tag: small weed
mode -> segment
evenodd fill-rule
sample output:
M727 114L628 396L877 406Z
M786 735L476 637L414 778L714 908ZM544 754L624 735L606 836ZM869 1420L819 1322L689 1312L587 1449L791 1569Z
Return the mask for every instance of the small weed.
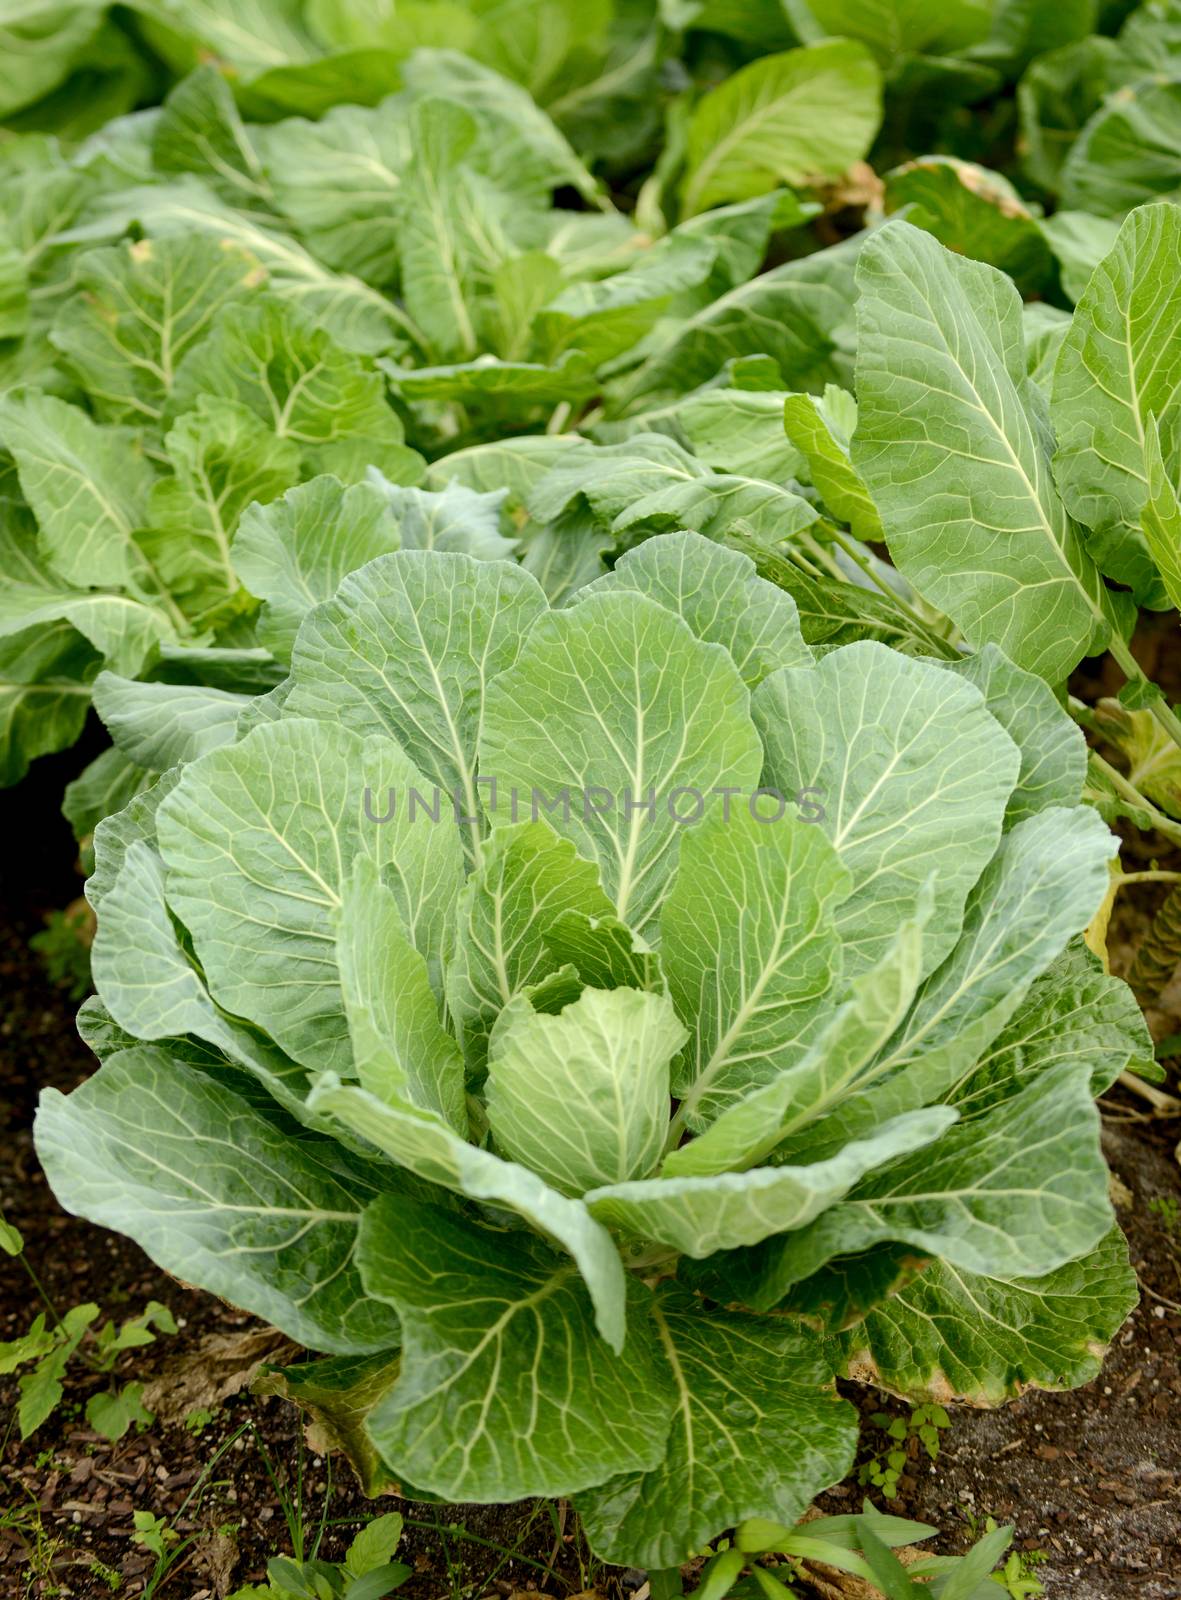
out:
M29 1502L27 1506L16 1505L0 1511L0 1529L15 1535L23 1548L24 1556L23 1585L26 1596L53 1596L61 1592L53 1580L54 1568L64 1548L64 1541L46 1530L38 1501L25 1489Z
M892 1418L884 1413L874 1413L870 1420L895 1442L892 1448L887 1448L867 1460L859 1469L859 1483L879 1488L886 1499L896 1499L899 1481L912 1454L912 1441L923 1448L932 1461L938 1458L940 1446L940 1432L950 1427L950 1419L944 1408L936 1404L924 1404L912 1408L909 1417Z
M93 1301L75 1306L60 1314L26 1255L20 1231L0 1217L0 1249L20 1260L46 1309L38 1313L26 1332L15 1340L0 1342L0 1376L27 1367L19 1378L17 1418L22 1439L28 1439L57 1408L67 1418L79 1414L78 1404L64 1399L63 1379L70 1362L76 1358L96 1374L110 1375L123 1351L153 1343L159 1333L176 1333L176 1324L168 1308L153 1300L139 1314L117 1325L110 1319L95 1327L101 1311ZM93 1394L86 1404L86 1421L97 1432L115 1442L133 1426L141 1430L154 1420L142 1401L142 1384L132 1382Z
M1162 1229L1169 1237L1181 1241L1181 1202L1172 1194L1152 1197L1148 1202L1148 1208L1157 1218Z
M215 1419L217 1411L206 1408L195 1408L187 1413L182 1421L183 1427L195 1437L200 1435Z
M47 916L45 929L30 938L29 945L41 962L51 983L64 991L71 1000L83 1000L92 990L90 950L94 927L94 915L85 901L77 901L63 911L54 911Z
M122 1577L120 1573L97 1558L93 1558L87 1565L87 1571L113 1593L118 1591L122 1584Z
M803 1563L820 1562L861 1579L892 1600L971 1600L989 1580L1004 1588L1004 1572L992 1572L1012 1541L1013 1528L990 1525L964 1557L923 1556L905 1567L892 1552L898 1547L927 1539L936 1531L933 1527L881 1513L867 1499L860 1514L824 1518L789 1529L757 1518L739 1525L732 1541L717 1541L693 1600L791 1600L800 1592L791 1585L804 1577ZM681 1574L674 1570L650 1575L653 1600L673 1600L681 1594ZM1040 1586L1008 1591L1017 1600L1043 1592ZM786 1561L769 1568L767 1557L783 1557Z
M380 1600L404 1583L413 1569L392 1559L402 1536L403 1520L398 1513L388 1513L366 1522L354 1537L343 1560L338 1563L312 1558L306 1560L278 1555L267 1561L268 1584L240 1587L229 1600Z
M1049 1559L1047 1553L1041 1550L1025 1551L1010 1551L1002 1568L990 1575L989 1581L1010 1596L1010 1600L1030 1600L1045 1593L1044 1587L1036 1577L1036 1569ZM999 1526L992 1515L979 1516L965 1508L962 1514L974 1541L995 1533Z

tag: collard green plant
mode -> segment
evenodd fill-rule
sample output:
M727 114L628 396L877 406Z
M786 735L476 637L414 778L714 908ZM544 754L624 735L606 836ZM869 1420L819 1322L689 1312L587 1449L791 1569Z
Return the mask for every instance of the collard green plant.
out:
M439 550L398 550L363 565L299 625L284 693L255 702L217 746L167 773L99 827L90 896L99 916L83 1030L104 1065L70 1097L47 1091L37 1119L37 1150L63 1205L133 1236L160 1265L266 1318L325 1359L291 1376L370 1482L467 1501L572 1495L600 1555L657 1569L675 1566L726 1528L754 1515L789 1523L852 1463L857 1415L833 1390L835 1373L871 1378L915 1399L994 1402L1025 1387L1084 1382L1135 1293L1109 1203L1093 1096L1152 1050L1131 994L1094 961L1079 938L1106 895L1115 841L1082 796L1085 746L1045 685L990 647L963 664L913 658L867 640L812 655L790 599L737 552L688 531L649 539L559 609L520 565Z

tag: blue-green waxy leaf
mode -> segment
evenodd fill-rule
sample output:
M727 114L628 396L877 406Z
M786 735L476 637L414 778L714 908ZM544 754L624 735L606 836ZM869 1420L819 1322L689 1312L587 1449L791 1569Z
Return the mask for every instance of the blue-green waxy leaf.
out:
M515 663L530 625L547 609L544 594L534 579L509 563L480 561L469 555L414 549L378 559L345 579L335 598L314 610L300 630L293 654L289 713L334 719L361 733L383 733L398 740L424 776L420 790L428 805L436 788L444 811L463 819L465 844L478 862L482 805L477 780L476 752L486 720L491 679ZM504 773L493 766L487 775L503 779Z
M1089 544L1103 571L1133 588L1142 602L1161 604L1165 601L1143 527L1145 507L1150 497L1147 432L1154 418L1167 461L1181 445L1181 292L1176 267L1181 251L1181 209L1168 203L1142 207L1127 218L1110 253L1101 261L1078 304L1054 370L1051 415L1059 443L1053 465L1059 490L1071 514L1090 531Z
M265 505L252 504L242 513L233 543L233 563L244 585L264 603L258 626L258 638L279 660L289 662L300 623L314 606L331 598L344 577L373 560L400 547L400 536L381 491L369 482L345 486L333 476L322 475L293 488Z
M927 903L916 918L900 926L892 946L874 967L854 978L841 1004L828 1013L814 1043L804 1053L790 1052L787 1060L795 1059L762 1086L731 1102L701 1134L669 1151L662 1168L664 1176L707 1175L757 1166L791 1131L818 1116L845 1093L895 1033L914 998L921 977L922 929L931 907Z
M611 1235L591 1215L581 1200L558 1193L534 1172L465 1141L437 1112L400 1097L388 1074L380 1097L357 1085L342 1082L332 1074L322 1074L308 1100L313 1114L338 1118L339 1123L424 1181L518 1216L569 1255L585 1283L599 1334L615 1352L622 1350L626 1335L627 1277Z
M599 920L611 916L612 906L601 886L597 866L579 856L572 841L557 834L545 820L539 820L494 828L484 846L481 865L469 876L458 897L456 943L446 971L446 997L453 1023L470 1059L479 1067L486 1055L488 1035L498 1015L520 992L564 963L551 955L550 937L563 914L580 913Z
M996 646L989 644L976 653L950 665L952 671L981 690L990 713L1019 747L1022 768L1006 809L1006 826L1052 806L1075 806L1080 802L1086 773L1087 751L1083 732L1063 708L1052 690L1042 679L1014 665Z
M1090 1095L1089 1070L1066 1064L1052 1067L983 1116L952 1128L933 1146L866 1177L850 1195L805 1228L769 1241L751 1258L752 1274L741 1283L747 1303L766 1308L779 1302L792 1285L810 1276L828 1261L885 1241L900 1241L966 1271L988 1275L1008 1272L1023 1277L1042 1277L1095 1247L1112 1226L1106 1169L1098 1142L1098 1115Z
M642 933L655 918L675 865L680 838L726 785L747 793L757 786L761 752L741 678L726 650L695 638L684 621L642 595L622 592L595 596L568 610L546 614L534 625L514 666L491 681L480 747L481 773L498 781L497 814L509 816L515 796L519 808L544 805L547 821L599 865L604 885L620 918Z
M716 814L682 840L679 870L660 917L662 963L677 1010L693 1031L690 1046L674 1072L673 1088L681 1102L680 1121L698 1131L750 1090L761 1087L798 1058L821 1023L827 998L840 973L842 954L836 917L852 886L851 876L820 828L785 813L777 819L764 815L741 795L724 814Z
M488 1118L496 1146L510 1158L533 1170L562 1193L575 1194L648 1176L659 1163L668 1129L670 1063L688 1037L668 997L623 986L605 990L590 988L555 1016L537 1012L524 994L504 1008L491 1037L486 1088Z
M726 646L746 684L752 688L777 667L807 665L812 657L800 634L797 606L784 591L758 577L751 559L693 532L676 532L646 541L623 556L610 573L583 587L574 598L576 603L592 594L628 590L647 595L681 616L699 638Z
M917 1081L932 1073L928 1095L945 1093L1005 1026L1030 985L1089 923L1100 907L1109 887L1109 864L1119 844L1091 808L1080 805L1072 808L1050 808L1015 825L974 887L965 909L962 938L944 963L927 978L906 1021L883 1055L883 1071L905 1062L916 1064ZM880 1115L882 1094L892 1091L889 1084L877 1089Z
M662 1461L651 1470L623 1475L578 1496L577 1508L594 1548L609 1560L642 1560L650 1570L675 1567L726 1529L752 1516L771 1517L789 1527L798 1519L819 1483L837 1481L849 1467L858 1429L853 1408L837 1397L820 1343L805 1330L787 1321L719 1310L707 1311L682 1291L667 1286L657 1294L654 1317L676 1397L671 1435Z
M997 848L1005 809L1019 776L1019 751L989 711L979 690L967 683L951 690L946 672L934 665L909 659L874 642L847 645L825 656L813 670L783 670L765 681L753 697L753 711L767 753L763 780L789 796L807 789L825 813L815 827L826 835L852 877L852 891L835 914L849 973L874 965L892 941L900 922L914 916L932 878L935 910L923 946L924 968L930 971L956 942L966 896Z
M359 856L342 891L337 917L336 955L356 1074L361 1086L380 1099L408 1100L414 1105L437 1114L464 1137L468 1133L463 1058L457 1043L443 1026L426 959L412 943L395 893L383 883L380 867L371 857Z
M1092 1094L1102 1095L1125 1069L1140 1070L1153 1061L1153 1045L1144 1017L1128 985L1105 972L1098 958L1078 938L1031 985L1010 1020L981 1055L970 1072L958 1081L951 1097L963 1116L972 1116L1007 1096L1048 1066L1061 1061L1090 1065Z
M201 685L135 681L104 670L94 682L94 706L119 750L144 770L159 773L235 739L239 716L251 702L250 696Z
M754 1245L769 1237L807 1226L875 1168L934 1142L958 1117L953 1107L940 1106L909 1113L885 1123L869 1139L851 1142L834 1156L800 1167L782 1165L709 1175L663 1176L658 1179L623 1181L589 1191L584 1199L596 1219L634 1239L655 1241L691 1258L702 1259L719 1251Z
M412 941L439 975L438 962L461 873L458 830L410 818L409 787L425 788L425 779L388 736L366 740L339 725L290 719L259 726L239 743L220 748L184 769L179 783L160 808L157 824L168 873L168 900L188 929L214 998L229 1011L261 1025L290 1055L310 1066L347 1068L350 1056L336 961L334 927L352 858L363 854L383 868ZM392 791L401 801L385 822L385 797Z
M859 269L858 424L852 456L878 504L892 556L919 592L958 623L971 643L996 642L1015 663L1057 684L1107 632L1113 616L1099 575L1055 487L1050 469L1050 440L1043 399L1026 376L1020 301L1015 288L993 268L957 256L905 221L893 221L866 240Z
M596 1335L590 1302L570 1262L529 1236L480 1226L435 1208L380 1200L366 1215L360 1256L367 1292L396 1309L402 1332L402 1364L398 1383L369 1417L368 1429L387 1465L411 1482L445 1498L496 1502L525 1495L567 1495L620 1471L646 1471L663 1457L673 1403L672 1383L660 1365L648 1290L631 1280L628 1342L617 1355Z
M334 1145L293 1138L291 1126L272 1123L230 1090L172 1059L167 1048L143 1046L120 1052L69 1097L47 1089L35 1126L38 1155L62 1201L72 1212L131 1235L159 1266L272 1322L291 1337L315 1349L340 1354L375 1352L397 1342L397 1321L387 1306L363 1293L355 1259L361 1212L388 1180L373 1163L344 1164Z
M507 493L504 489L482 494L453 481L440 490L415 488L389 483L375 470L369 474L370 482L382 493L392 524L397 527L401 549L455 552L490 561L512 559L515 542L500 533L501 511Z

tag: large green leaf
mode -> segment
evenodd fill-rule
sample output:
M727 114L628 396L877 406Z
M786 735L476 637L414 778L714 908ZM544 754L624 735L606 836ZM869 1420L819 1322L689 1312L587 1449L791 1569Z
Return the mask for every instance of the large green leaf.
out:
M133 537L145 519L147 499L153 475L130 431L100 428L84 411L48 394L31 390L4 395L0 402L0 439L15 459L22 491L38 520L41 553L59 577L82 588L101 585L131 587L145 576L145 563Z
M1098 1375L1107 1345L1139 1298L1120 1228L1114 1227L1092 1251L1041 1278L972 1274L943 1262L932 1263L916 1280L876 1307L863 1322L840 1336L842 1373L916 1400L959 1400L992 1407L1031 1388L1055 1390L1083 1385Z
M172 184L159 183L118 192L100 205L104 225L98 237L117 240L136 224L151 238L200 234L227 241L256 256L266 271L268 293L284 300L310 318L347 349L373 354L393 351L403 346L408 331L405 316L388 297L355 277L333 272L292 237L258 215L233 208L195 178L183 178Z
M361 733L381 732L398 739L424 777L421 793L430 805L434 786L448 812L466 818L463 836L477 862L480 854L481 795L476 774L476 753L487 715L490 679L516 662L529 626L547 609L544 594L533 578L509 563L480 561L468 555L404 550L375 561L343 580L335 598L316 609L303 625L294 648L289 712L334 719ZM507 771L485 764L485 776L503 782Z
M1004 271L1026 296L1043 289L1051 273L1052 255L1038 216L1024 202L1016 189L999 173L952 156L939 155L908 161L887 175L885 205L890 213L906 207L909 220L925 229L958 254L988 263Z
M935 911L923 945L924 968L930 971L956 942L966 897L999 843L1005 808L1018 777L1019 755L1014 743L988 711L979 690L967 683L953 690L940 667L910 659L871 641L832 650L811 670L784 669L765 681L754 695L753 710L767 754L763 780L788 795L809 789L825 813L817 828L828 836L853 879L852 892L835 914L850 973L874 965L892 941L899 922L915 915L927 882L932 879Z
M251 505L242 513L233 546L233 563L243 582L264 604L257 626L259 640L280 660L289 662L300 623L314 606L333 597L342 579L368 562L399 547L399 535L380 491L368 482L345 486L328 474L293 488L265 506Z
M193 409L180 416L166 435L163 448L175 472L153 485L148 508L149 526L140 533L139 540L160 578L192 619L204 623L238 593L239 583L230 547L242 512L250 503L269 501L296 482L300 474L300 452L294 440L278 437L245 406L236 402L202 395Z
M681 616L699 638L725 646L748 687L753 688L779 666L804 666L812 657L801 637L796 605L784 591L758 577L751 560L694 532L683 531L648 540L623 556L610 573L583 587L574 598L576 604L590 594L628 590L646 595Z
M626 1181L591 1190L584 1199L596 1219L632 1238L656 1242L697 1260L720 1251L755 1245L769 1237L804 1228L835 1202L840 1201L866 1174L938 1139L957 1118L951 1107L937 1106L906 1114L882 1124L870 1138L850 1142L837 1155L802 1166L771 1166L713 1175L664 1176L657 1179Z
M650 1471L622 1476L578 1496L577 1508L594 1550L606 1560L643 1563L649 1570L675 1568L727 1529L755 1516L793 1526L821 1486L837 1481L850 1469L858 1427L854 1409L837 1397L820 1344L790 1321L710 1310L672 1286L658 1294L654 1316L676 1395L672 1430L664 1459Z
M736 805L688 833L682 843L679 870L660 917L662 962L679 1015L693 1029L690 1047L674 1074L673 1088L681 1102L680 1121L699 1131L745 1093L768 1082L800 1056L823 1019L823 1005L841 970L841 947L835 919L852 886L850 874L818 826L785 815L777 820L765 817L741 795Z
M190 348L208 335L225 308L245 296L263 274L258 263L245 249L196 234L155 240L147 239L82 254L74 270L73 291L61 308L53 325L52 340L81 378L100 421L119 423L158 422L171 392L178 365Z
M1049 466L1049 436L1040 395L1026 377L1020 299L1011 284L992 268L960 258L908 223L894 220L870 238L863 249L859 274L858 426L853 455L878 504L893 558L918 591L958 623L973 644L995 641L1018 664L1058 683L1103 636L1111 620L1101 581L1055 488Z
M866 153L881 121L880 75L867 49L849 40L833 40L805 49L767 56L739 70L701 100L689 125L683 197L684 214L691 216L721 202L751 198L783 184L803 184L836 177Z
M628 1345L616 1356L596 1334L590 1303L569 1262L529 1236L482 1227L429 1207L381 1201L366 1213L360 1254L367 1294L396 1308L402 1332L402 1367L397 1385L369 1416L369 1431L387 1465L412 1483L451 1500L495 1502L535 1495L566 1495L622 1472L655 1468L664 1451L673 1401L671 1381L661 1369L645 1289L632 1280Z
M1014 665L995 645L987 644L977 653L950 664L951 670L979 689L991 714L1017 744L1021 758L1020 774L1005 811L1006 827L1051 806L1074 806L1080 802L1086 773L1087 749L1082 731L1060 704L1053 690L1039 677Z
M579 856L572 841L558 835L541 819L494 828L484 847L481 864L467 880L459 895L457 936L445 977L448 1009L468 1055L476 1067L483 1066L488 1035L497 1016L515 996L562 964L550 954L549 936L562 914L576 911L598 918L609 917L613 908L599 882L597 867Z
M921 976L922 918L903 924L881 962L852 981L846 998L831 1014L809 1050L763 1086L733 1102L701 1134L669 1152L662 1170L666 1176L705 1175L755 1166L796 1127L816 1116L842 1095L894 1034L914 998Z
M456 552L485 560L512 559L516 542L501 535L501 510L507 493L502 489L485 494L452 481L439 491L389 483L372 472L369 477L378 484L404 549Z
M104 670L94 682L94 705L118 749L138 766L152 772L161 772L184 761L190 761L235 738L239 716L250 702L249 696L201 685L135 681Z
M478 298L487 289L496 267L516 253L507 228L508 199L469 163L479 135L478 123L458 101L427 97L413 108L411 124L414 158L397 199L403 292L408 312L424 336L430 354L442 360L471 357L480 349Z
M267 294L245 304L229 306L206 339L191 349L177 371L169 414L177 415L192 407L202 393L236 401L253 411L277 436L298 445L309 471L335 471L343 477L358 477L366 465L404 462L403 432L400 421L384 399L381 377L289 301Z
M547 613L535 623L515 664L491 681L480 747L481 773L499 784L498 815L507 816L515 805L544 806L549 822L597 863L619 916L640 932L655 918L675 861L681 834L723 785L750 791L757 785L762 750L747 708L747 692L731 659L721 647L699 641L680 618L639 594L623 592L595 596L568 611Z
M1012 1014L1029 987L1075 936L1084 930L1102 903L1110 883L1108 865L1119 845L1094 811L1083 805L1068 809L1052 807L1017 824L1005 837L999 852L973 889L965 910L962 938L942 966L926 980L905 1023L883 1057L882 1070L903 1062L918 1062L922 1069L916 1081L930 1071L942 1094L971 1065Z
M1112 218L1149 201L1181 198L1181 78L1153 76L1123 87L1109 96L1085 125L1062 166L1061 195L1065 206Z
M91 682L101 666L101 657L69 622L51 620L0 638L0 782L6 785L19 781L34 758L71 745L81 732L86 719Z
M867 1176L849 1198L831 1207L807 1227L771 1240L745 1258L735 1258L740 1295L757 1309L777 1305L792 1287L833 1259L881 1242L900 1241L963 1270L984 1275L1044 1276L1095 1247L1111 1227L1112 1215L1107 1193L1107 1172L1099 1146L1098 1114L1090 1095L1088 1070L1068 1063L1049 1068L1019 1093L993 1107L987 1114L952 1128L933 1146ZM724 1281L727 1269L721 1258L711 1269Z
M488 1119L496 1146L509 1157L536 1172L561 1193L574 1194L648 1176L660 1162L668 1127L670 1062L688 1037L667 997L622 986L607 990L589 989L555 1016L535 1011L525 995L518 996L501 1014L491 1036L486 1090Z
M1181 290L1176 269L1181 252L1181 208L1166 203L1139 208L1124 223L1113 248L1098 266L1075 311L1055 366L1051 413L1058 440L1053 466L1058 487L1071 514L1091 531L1091 547L1102 569L1132 587L1140 598L1152 599L1159 585L1141 525L1149 492L1146 452L1148 419L1156 418L1167 460L1181 444Z
M463 1059L458 1045L442 1024L427 962L411 941L395 894L384 883L376 861L361 855L343 887L337 918L336 955L356 1074L361 1085L380 1099L408 1100L414 1105L436 1113L464 1137L468 1131Z
M849 457L849 440L856 425L857 411L851 396L829 384L822 399L806 393L787 396L784 408L784 425L788 437L804 456L812 482L831 512L848 525L855 537L868 542L883 540L880 517L866 487Z
M172 89L162 105L153 133L152 154L155 168L162 173L197 173L231 203L244 206L268 205L272 198L256 136L244 125L227 78L211 63L202 64Z
M274 204L318 258L336 270L354 273L371 283L386 287L396 278L398 232L393 203L412 155L407 110L400 97L390 97L374 108L348 104L335 107L318 120L292 116L270 131L262 159Z
M372 1164L346 1164L333 1144L292 1137L292 1128L264 1118L237 1094L172 1059L167 1049L143 1046L118 1053L68 1097L47 1088L35 1124L39 1158L65 1207L89 1220L130 1235L160 1267L263 1318L310 1348L341 1354L375 1352L397 1342L397 1321L386 1306L363 1293L355 1259L362 1210L391 1179Z
M26 511L9 506L12 513L6 524L0 511L0 569L5 577L0 589L0 636L5 637L64 621L84 637L114 671L139 673L157 646L174 638L173 623L162 606L112 589L71 587L53 574L38 556L36 529Z
M684 528L716 536L738 519L769 543L787 538L816 522L819 513L802 496L783 486L759 479L714 473L675 441L661 434L638 434L615 446L576 445L555 465L530 496L529 508L534 518L549 523L576 508L583 495L600 518L610 519L612 529L623 535L630 530Z
M1148 496L1144 507L1142 527L1145 539L1169 600L1174 605L1181 604L1181 482L1166 468L1156 418L1151 418L1146 429L1145 450Z
M1032 1076L1059 1060L1090 1065L1092 1094L1104 1094L1124 1069L1141 1067L1153 1061L1153 1045L1144 1017L1128 984L1109 975L1080 939L1074 943L1034 982L1009 1022L954 1090L953 1100L963 1115L970 1116L1012 1093Z
M727 361L746 355L766 354L776 362L784 388L815 389L827 382L850 383L853 345L850 326L856 294L854 272L862 241L858 238L786 263L734 287L671 329L669 335L621 385L620 400L629 406L655 396L679 395L715 377Z
M88 896L101 918L92 949L92 972L108 1015L127 1035L125 1042L168 1041L167 1048L176 1054L179 1035L211 1047L212 1058L232 1060L253 1076L271 1096L302 1123L313 1123L306 1110L307 1074L256 1032L218 1009L190 953L184 948L165 901L162 863L141 830L128 823L127 833L138 831L142 836L113 839L110 820L99 828L97 847L102 856L102 882L88 884Z
M157 816L171 905L189 930L212 994L227 1010L261 1025L292 1056L310 1066L347 1068L350 1058L336 962L334 925L352 860L364 854L384 869L412 941L428 961L438 962L461 871L457 829L412 819L406 797L411 786L426 787L420 773L388 736L366 740L338 725L290 719L259 726L238 744L222 747L187 767ZM372 794L381 816L389 789L403 798L393 817L373 821Z
M607 1230L593 1218L581 1200L558 1193L533 1172L465 1141L438 1113L397 1097L387 1083L384 1099L326 1072L318 1081L307 1102L314 1115L328 1115L418 1177L453 1192L517 1214L534 1229L569 1253L586 1286L599 1334L616 1353L623 1348L626 1335L627 1278L618 1252Z

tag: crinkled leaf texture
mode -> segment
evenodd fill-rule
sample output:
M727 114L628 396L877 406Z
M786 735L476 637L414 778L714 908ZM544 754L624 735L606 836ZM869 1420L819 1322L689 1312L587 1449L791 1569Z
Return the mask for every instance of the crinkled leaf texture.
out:
M595 1548L608 1559L669 1568L745 1517L791 1522L853 1459L856 1414L834 1394L835 1371L869 1374L903 1394L994 1401L1025 1386L1083 1381L1130 1303L1090 1097L1151 1050L1134 1006L1079 942L1106 893L1115 841L1079 797L1084 773L1078 736L1044 682L991 646L951 668L862 641L811 657L792 602L742 555L691 532L656 535L562 608L493 542L498 501L481 454L462 493L382 496L323 480L247 517L246 564L292 678L241 711L220 692L104 679L99 693L128 748L153 766L178 761L97 829L95 1001L83 1023L104 1064L88 1085L43 1099L37 1146L63 1204L132 1235L163 1266L261 1316L340 1365L293 1387L373 1485L394 1483L459 1501L575 1495ZM347 577L317 524L320 510L371 560ZM545 475L508 450L525 493Z

